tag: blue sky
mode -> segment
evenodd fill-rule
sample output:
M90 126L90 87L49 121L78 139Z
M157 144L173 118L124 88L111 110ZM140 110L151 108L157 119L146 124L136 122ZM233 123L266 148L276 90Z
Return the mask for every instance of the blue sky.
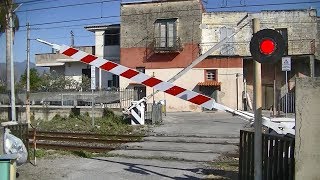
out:
M48 46L42 45L33 39L40 38L58 44L70 44L70 31L73 30L75 37L75 45L94 45L94 33L85 30L83 26L94 24L105 24L120 23L120 4L121 0L45 0L16 0L17 3L23 3L17 12L20 22L20 30L15 34L14 55L14 61L20 62L26 60L26 30L25 26L28 21L31 26L31 61L34 62L34 54L50 52L51 50ZM304 9L312 7L320 11L320 1L314 0L270 0L266 1L258 0L208 0L205 4L209 11L255 11L268 10L291 9ZM0 62L5 62L5 36L4 34L0 36ZM294 4L272 5L269 4L278 4L280 3L292 3ZM122 2L127 1L134 1L132 0L122 0ZM315 2L313 3L300 3L302 2ZM62 21L67 21L69 22L57 23ZM75 4L84 4L82 5L73 5ZM262 5L260 6L251 6L253 5ZM56 7L58 6L66 6L64 7Z

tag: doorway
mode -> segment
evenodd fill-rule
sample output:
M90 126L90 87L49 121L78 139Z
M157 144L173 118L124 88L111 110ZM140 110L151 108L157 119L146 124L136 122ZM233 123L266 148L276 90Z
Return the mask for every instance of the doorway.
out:
M217 100L218 94L219 89L220 91L220 87L214 86L200 86L199 89L201 93L202 94L210 97L216 100ZM204 112L205 111L211 111L215 109L209 110L211 109L202 108Z

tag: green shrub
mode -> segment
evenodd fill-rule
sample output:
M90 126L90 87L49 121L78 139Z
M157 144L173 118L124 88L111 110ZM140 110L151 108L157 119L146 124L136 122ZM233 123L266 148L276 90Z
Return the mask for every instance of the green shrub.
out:
M102 117L104 118L105 117L109 117L113 118L115 116L114 112L107 108L105 108L103 109L103 113Z

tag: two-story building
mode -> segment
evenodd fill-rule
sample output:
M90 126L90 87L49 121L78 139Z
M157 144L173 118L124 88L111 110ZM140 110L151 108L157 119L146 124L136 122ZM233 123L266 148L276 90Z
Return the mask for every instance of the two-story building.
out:
M121 62L120 61L120 24L113 24L109 25L96 25L86 26L85 29L94 33L95 33L95 46L88 46L74 47L81 50L94 55L108 59L117 63ZM65 78L71 78L81 83L82 81L82 77L85 76L91 78L91 66L79 62L61 54L54 52L50 53L38 54L37 53L35 57L36 61L36 66L45 67L49 67L51 73L56 73L65 76ZM114 87L117 88L119 87L119 77L108 72L102 71L96 67L95 73L97 89L105 89Z
M121 44L120 63L125 66L139 70L149 75L153 75L158 78L165 81L168 80L193 62L199 56L200 52L199 46L201 42L201 29L199 28L202 21L202 14L205 11L201 0L184 0L180 1L157 1L143 2L121 3ZM229 81L222 85L220 82L226 80L217 76L216 69L212 69L215 65L222 68L237 67L242 67L242 59L232 58L229 60L223 61L219 59L214 61L206 60L189 71L173 83L176 85L217 98L217 95L223 85L228 86ZM201 107L162 92L155 95L150 101L166 100L167 111L202 111ZM153 89L123 78L120 78L120 87L138 89L141 93L140 98L153 93ZM240 73L243 71L229 70L233 73ZM229 106L235 107L237 105L229 103ZM233 80L237 80L235 74ZM228 98L227 95L223 98Z

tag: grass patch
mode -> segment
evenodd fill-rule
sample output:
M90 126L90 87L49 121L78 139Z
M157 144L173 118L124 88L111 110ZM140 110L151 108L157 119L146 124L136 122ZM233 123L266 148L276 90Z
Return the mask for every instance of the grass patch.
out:
M62 155L71 155L72 153L73 152L58 150L51 150L41 149L37 149L35 155L36 157L42 159L40 158L45 158L56 157ZM31 147L29 150L29 155L30 159L33 159L34 155L34 151Z
M239 165L237 161L233 161L235 162L212 162L208 163L210 167L215 168L220 170L229 171L238 171L238 165Z
M90 158L94 157L94 154L90 152L84 151L80 150L82 151L71 151L72 154L76 156L86 158Z
M131 126L128 122L124 120L123 116L115 115L111 110L105 109L102 117L96 117L94 120L94 126L92 126L92 120L88 113L80 114L74 113L74 111L71 111L69 117L63 117L57 114L49 121L39 120L34 120L30 123L39 130L54 131L78 132L90 132L104 134L133 134L142 135L148 131L142 127L144 126Z

